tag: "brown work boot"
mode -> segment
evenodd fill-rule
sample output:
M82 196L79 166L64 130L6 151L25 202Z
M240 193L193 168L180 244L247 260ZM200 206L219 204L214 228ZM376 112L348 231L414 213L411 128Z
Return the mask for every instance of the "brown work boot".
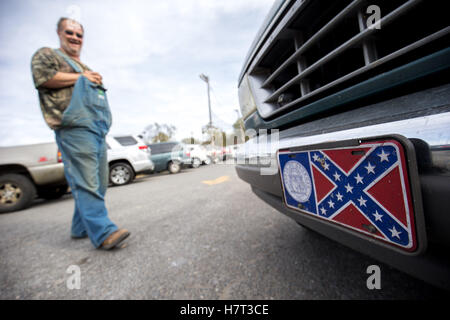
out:
M107 237L102 244L101 247L102 248L106 250L109 250L115 247L119 244L130 235L129 231L125 229L118 229Z

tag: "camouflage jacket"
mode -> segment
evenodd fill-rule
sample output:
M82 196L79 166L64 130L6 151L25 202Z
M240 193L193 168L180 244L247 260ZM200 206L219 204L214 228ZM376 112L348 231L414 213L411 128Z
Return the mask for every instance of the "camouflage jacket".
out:
M74 86L55 89L41 87L41 85L54 77L57 72L75 73L71 66L51 48L44 47L40 49L33 55L31 63L32 74L35 87L38 91L41 110L44 118L48 126L52 129L58 129L61 123L62 114L69 104L71 99ZM83 71L90 70L86 65L77 62Z

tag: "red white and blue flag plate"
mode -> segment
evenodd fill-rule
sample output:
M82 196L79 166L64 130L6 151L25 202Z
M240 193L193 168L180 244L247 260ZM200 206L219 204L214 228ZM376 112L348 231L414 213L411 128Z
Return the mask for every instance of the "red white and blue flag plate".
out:
M398 141L393 140L367 142L354 146L299 151L283 150L278 151L279 167L285 202L288 207L329 222L335 224L340 225L399 248L411 252L417 249L417 245L414 212L404 149Z

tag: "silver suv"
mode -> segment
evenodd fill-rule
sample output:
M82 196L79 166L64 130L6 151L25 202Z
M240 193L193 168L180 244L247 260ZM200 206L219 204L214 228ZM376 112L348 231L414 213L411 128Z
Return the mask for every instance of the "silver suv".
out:
M126 136L116 136L118 137L107 136L106 140L108 148L109 180L112 185L124 185L130 183L135 177L137 173L154 170L154 164L150 158L151 154L151 150L139 137L132 135L128 135Z
M64 195L68 188L64 175L64 169L62 161L55 142L28 145L14 146L0 148L0 213L10 212L25 209L31 205L36 196L46 199L55 199Z

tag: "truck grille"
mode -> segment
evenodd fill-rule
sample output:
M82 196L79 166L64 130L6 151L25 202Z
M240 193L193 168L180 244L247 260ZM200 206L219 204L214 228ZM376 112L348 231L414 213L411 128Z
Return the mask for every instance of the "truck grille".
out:
M264 118L273 117L290 110L300 108L322 98L388 71L431 54L448 47L450 29L444 6L445 1L395 0L354 1L300 0L289 4L257 52L249 68L249 79L260 115ZM377 6L381 11L379 28L368 28L368 21L373 22L373 6Z

